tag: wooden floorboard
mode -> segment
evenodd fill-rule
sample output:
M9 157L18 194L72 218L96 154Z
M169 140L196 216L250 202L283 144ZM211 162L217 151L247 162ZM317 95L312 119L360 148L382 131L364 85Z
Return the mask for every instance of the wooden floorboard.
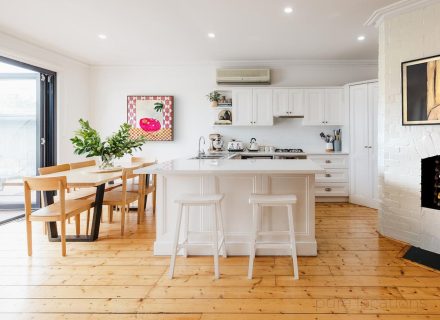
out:
M440 273L412 264L400 257L405 244L382 237L376 231L377 211L356 205L317 203L316 218L316 230L319 253L317 257L299 257L300 280L293 281L291 259L287 257L257 257L252 281L246 278L248 257L220 258L221 279L215 281L213 274L212 257L178 257L174 280L167 278L169 257L155 257L152 252L155 238L155 218L149 211L143 224L137 225L135 213L130 213L125 236L120 237L118 213L113 224L102 223L99 241L92 243L67 243L67 257L61 257L60 243L49 243L43 234L41 225L35 223L33 257L27 258L25 228L23 221L11 223L0 227L0 319L136 319L157 320L180 319L185 320L260 319L283 320L287 319L322 320L393 320L440 319ZM68 228L71 234L75 231L72 223Z

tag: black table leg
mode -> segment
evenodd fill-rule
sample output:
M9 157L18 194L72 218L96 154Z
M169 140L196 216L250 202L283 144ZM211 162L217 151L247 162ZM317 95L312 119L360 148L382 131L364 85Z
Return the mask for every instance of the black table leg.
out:
M59 238L57 230L57 226L56 222L49 222L47 223L48 237L49 241L53 241L53 239L55 239ZM46 205L46 206L50 205L54 203L54 191L47 191L43 192L44 201Z
M104 196L105 188L105 184L103 184L98 186L97 185L94 206L94 212L93 216L92 225L91 235L78 235L80 236L72 235L66 235L66 242L89 242L98 240L102 209L102 205ZM58 235L56 222L48 222L48 237L50 242L60 242L60 236ZM54 203L53 196L54 196L53 192L44 192L44 196L47 206Z
M94 207L94 211L92 224L91 235L92 241L94 241L98 239L102 212L102 206L104 197L105 189L105 184L101 184L103 185L98 186L96 190L96 193Z

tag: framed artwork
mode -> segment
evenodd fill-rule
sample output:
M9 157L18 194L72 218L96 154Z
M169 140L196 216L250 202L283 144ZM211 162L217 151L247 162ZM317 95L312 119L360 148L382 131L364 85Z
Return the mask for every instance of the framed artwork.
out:
M132 136L144 136L151 141L172 141L174 137L174 96L133 96L127 96L127 121L132 127L131 132Z
M440 124L440 56L436 56L404 62L402 64L402 125L425 125Z

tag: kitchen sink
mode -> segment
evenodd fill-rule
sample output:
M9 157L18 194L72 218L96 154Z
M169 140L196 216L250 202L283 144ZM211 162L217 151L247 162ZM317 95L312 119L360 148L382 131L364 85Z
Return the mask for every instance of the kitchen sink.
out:
M190 160L195 159L200 159L198 160L205 159L221 159L225 158L225 155L201 155L199 156L198 156L190 158Z

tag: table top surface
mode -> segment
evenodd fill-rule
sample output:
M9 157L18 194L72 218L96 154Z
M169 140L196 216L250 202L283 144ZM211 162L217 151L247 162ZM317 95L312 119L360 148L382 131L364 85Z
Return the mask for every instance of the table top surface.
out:
M160 174L164 175L181 174L221 174L225 173L240 174L252 173L253 174L310 174L325 173L324 169L311 160L305 159L292 160L250 159L243 160L225 159L210 160L182 159L177 159L146 167L135 170L134 173L139 174Z
M80 188L91 187L95 187L103 184L108 182L116 180L122 177L122 168L136 169L140 168L144 164L140 163L120 163L116 166L120 166L120 170L109 172L98 172L99 168L95 166L92 166L81 168L58 172L45 175L40 177L55 177L66 176L67 182L68 187L76 187Z

